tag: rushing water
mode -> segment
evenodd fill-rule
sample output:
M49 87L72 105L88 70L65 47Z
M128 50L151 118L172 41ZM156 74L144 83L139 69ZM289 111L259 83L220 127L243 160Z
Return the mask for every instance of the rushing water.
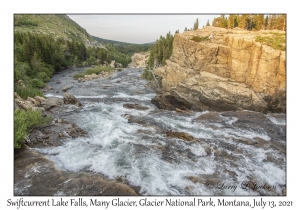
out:
M45 92L48 97L62 97L63 92L59 91L66 85L73 86L69 91L83 103L83 109L68 105L62 118L75 123L88 132L90 137L70 138L63 146L39 149L39 151L47 154L47 158L53 160L58 168L75 172L82 171L90 171L102 174L112 179L120 180L138 188L141 195L281 195L286 183L286 129L285 114L263 114L249 111L229 112L201 112L179 113L173 111L159 110L150 101L155 96L155 92L146 86L147 82L140 78L142 69L124 69L123 71L114 73L111 78L104 78L83 82L73 80L72 75L84 69L74 71L68 70L54 76L49 84L54 88L54 92ZM196 138L193 142L165 136L167 131L185 132ZM123 103L136 103L148 107L148 111L123 108Z

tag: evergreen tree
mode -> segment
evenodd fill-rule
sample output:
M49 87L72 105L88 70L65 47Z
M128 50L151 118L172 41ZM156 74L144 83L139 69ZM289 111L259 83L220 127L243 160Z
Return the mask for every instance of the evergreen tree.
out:
M231 14L230 13L228 20L228 29L233 29L234 27L234 23L235 15Z
M249 15L245 14L241 15L239 18L238 27L244 29L248 29L249 19L248 21Z
M268 29L268 22L269 16L267 15L264 22L264 28L265 30Z
M207 20L206 26L210 26L209 20Z
M259 14L254 16L255 20L255 27L253 27L257 30L260 30L264 29L264 16L263 14Z
M198 18L197 18L195 23L194 24L193 30L197 30L199 25Z
M212 25L212 26L217 27L227 28L227 19L223 13L220 17L214 18Z

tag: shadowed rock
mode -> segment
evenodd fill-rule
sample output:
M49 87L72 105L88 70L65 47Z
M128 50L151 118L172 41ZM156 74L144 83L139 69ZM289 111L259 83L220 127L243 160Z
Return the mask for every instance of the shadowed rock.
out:
M190 105L184 102L180 101L178 101L175 97L171 95L166 95L160 94L151 99L151 103L158 107L159 109L174 110L178 109L182 110L186 110L190 108Z
M64 100L63 100L65 104L72 104L76 106L80 107L82 106L81 102L70 93L69 92L65 92L67 93L64 93Z
M150 108L134 103L136 104L123 104L124 109L125 108L131 109L142 110L146 110Z

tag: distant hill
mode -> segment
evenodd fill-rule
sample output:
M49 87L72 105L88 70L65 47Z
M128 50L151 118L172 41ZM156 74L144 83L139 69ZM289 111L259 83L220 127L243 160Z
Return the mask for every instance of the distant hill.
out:
M148 43L142 44L136 44L123 42L112 40L105 39L94 36L92 36L94 39L103 45L109 50L109 54L111 58L123 64L123 66L128 66L129 63L131 63L131 57L134 53L145 52L149 51L149 50L152 45L153 44Z
M60 14L14 14L14 32L29 32L37 34L44 34L51 35L55 38L62 38L70 41L72 40L77 41L81 41L88 46L95 46L99 45L87 31L66 15Z
M107 44L120 45L134 45L138 46L145 45L151 45L155 43L156 42L151 42L140 44L130 43L117 41L113 40L105 39L94 36L91 37L93 38L99 42L103 44Z
M93 38L99 42L103 44L112 44L127 45L134 45L136 44L123 42L118 41L105 39L94 36L91 37ZM137 43L136 45L138 45Z

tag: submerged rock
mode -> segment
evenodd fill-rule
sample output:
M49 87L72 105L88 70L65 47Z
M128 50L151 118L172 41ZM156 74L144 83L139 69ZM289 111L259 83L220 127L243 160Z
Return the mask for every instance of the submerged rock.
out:
M167 132L167 137L170 138L176 138L181 139L187 141L194 141L195 139L194 137L184 132L176 132L171 131Z
M125 108L132 109L141 110L145 110L150 109L148 107L140 105L135 103L136 104L125 104L127 103L123 104L124 109Z

